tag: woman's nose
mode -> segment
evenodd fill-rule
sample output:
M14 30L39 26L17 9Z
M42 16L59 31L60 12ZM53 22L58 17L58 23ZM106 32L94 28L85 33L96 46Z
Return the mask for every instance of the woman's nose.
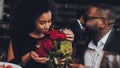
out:
M48 23L46 23L45 27L48 28L50 28L50 24Z

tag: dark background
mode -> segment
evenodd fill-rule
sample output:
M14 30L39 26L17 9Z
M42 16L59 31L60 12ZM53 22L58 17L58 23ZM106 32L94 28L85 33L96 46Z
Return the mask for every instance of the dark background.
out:
M78 11L85 12L82 10L84 10L92 3L107 3L111 5L117 10L118 16L118 18L120 15L120 1L118 0L53 0L55 4L57 11L56 21L55 24L61 26L63 26L69 24L69 22L70 22L75 19L77 15L77 11L80 10ZM0 20L0 37L3 36L9 36L9 28L11 27L10 24L11 24L10 21L12 17L12 14L10 13L15 12L11 9L15 8L15 4L16 4L22 1L23 0L4 0L4 13L3 18L4 19ZM117 19L119 19L120 21L120 18Z
M99 2L103 3L107 3L111 5L117 10L118 16L120 16L120 0L53 0L55 4L57 10L57 14L55 15L57 15L55 24L59 26L65 26L70 23L70 22L76 18L77 14L77 10L80 10L82 12L92 3L101 3ZM12 23L10 23L12 16L11 12L12 13L13 11L11 10L15 8L15 4L16 4L22 1L23 0L4 0L4 12L3 19L0 19L0 47L4 48L3 49L7 47L5 46L8 46L9 41L8 41L10 38L9 33L9 29L11 28L10 24ZM120 18L117 19L120 20Z

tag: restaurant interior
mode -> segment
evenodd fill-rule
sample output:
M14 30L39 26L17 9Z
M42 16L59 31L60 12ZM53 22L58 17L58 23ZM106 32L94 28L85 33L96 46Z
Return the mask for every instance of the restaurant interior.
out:
M56 7L57 12L56 17L56 21L55 25L58 27L63 27L70 22L75 19L77 14L77 10L82 11L86 9L91 3L95 3L99 2L104 3L108 3L112 5L116 10L118 15L118 21L116 21L120 23L120 0L53 0ZM23 0L0 0L0 61L7 61L6 56L7 56L6 52L7 52L10 41L9 29L11 28L10 24L11 24L10 22L12 18L12 14L13 10L14 9L16 4L22 1ZM120 28L120 25L119 26Z

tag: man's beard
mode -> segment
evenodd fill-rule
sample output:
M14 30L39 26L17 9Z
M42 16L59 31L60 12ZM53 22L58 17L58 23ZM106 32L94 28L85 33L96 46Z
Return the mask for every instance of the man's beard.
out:
M98 34L100 31L97 27L91 28L93 27L86 27L86 36L88 36L90 38L95 38Z

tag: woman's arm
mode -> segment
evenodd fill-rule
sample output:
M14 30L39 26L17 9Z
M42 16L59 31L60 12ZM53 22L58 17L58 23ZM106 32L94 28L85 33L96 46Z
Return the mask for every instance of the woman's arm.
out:
M31 56L30 57L30 52L26 54L21 58L22 62L22 63L26 63L30 60Z

